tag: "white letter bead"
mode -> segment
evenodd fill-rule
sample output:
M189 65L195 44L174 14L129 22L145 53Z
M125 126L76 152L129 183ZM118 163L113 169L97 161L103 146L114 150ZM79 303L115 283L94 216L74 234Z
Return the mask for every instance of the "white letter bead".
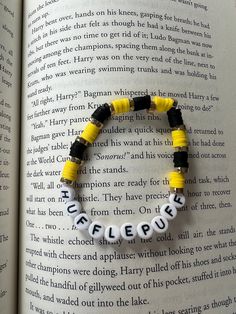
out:
M153 228L157 233L161 233L165 232L168 228L168 222L166 218L162 216L157 216L152 219L151 224Z
M163 205L162 206L160 209L160 214L168 220L171 220L175 218L177 214L177 210L174 205L169 203L168 205L168 203Z
M62 199L66 202L68 202L74 200L75 194L75 192L74 188L67 185L62 185L61 190L60 189Z
M96 221L92 222L89 226L88 231L90 235L91 236L95 239L99 239L103 237L104 236L104 232L105 228L103 224L98 221Z
M169 199L170 203L174 205L176 208L180 208L184 206L185 202L185 196L183 194L179 194L171 193L169 197Z
M121 236L126 240L133 240L135 237L137 233L137 231L135 227L132 223L125 223L121 226L120 230Z
M80 213L82 214L77 215L74 220L74 223L77 229L82 230L88 229L89 226L91 222L89 216L85 213Z
M81 212L81 205L78 201L74 200L75 201L70 201L66 203L65 208L66 206L66 214L67 214L74 218L76 216Z
M153 229L151 225L149 224L151 223L144 222L140 222L137 226L137 232L140 237L140 238L145 239L146 239L150 238L153 234Z
M115 225L109 225L105 230L104 236L106 240L110 242L114 242L118 240L120 237L120 229Z

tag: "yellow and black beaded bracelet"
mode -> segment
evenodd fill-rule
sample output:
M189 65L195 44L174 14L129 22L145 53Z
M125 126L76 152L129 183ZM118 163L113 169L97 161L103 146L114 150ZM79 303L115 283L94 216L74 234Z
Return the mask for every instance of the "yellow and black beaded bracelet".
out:
M61 178L62 185L61 190L61 196L65 203L65 212L73 218L75 227L80 230L88 229L89 234L95 239L99 239L103 237L109 242L115 242L121 237L126 240L133 240L137 235L141 238L146 239L150 238L154 232L160 233L165 232L168 228L168 221L174 219L177 214L177 209L185 205L185 198L183 193L185 182L185 174L188 169L188 143L186 131L182 117L181 110L177 108L177 101L171 98L164 98L157 96L151 97L147 95L142 97L136 97L132 99L125 98L114 100L110 104L106 103L98 107L93 113L83 132L75 140L70 149L70 158L66 161ZM82 210L82 206L75 198L75 192L73 185L77 179L77 175L79 168L82 163L84 153L89 144L93 144L99 134L105 120L113 115L126 113L132 111L144 110L145 108L149 111L167 112L168 119L171 130L174 152L174 171L170 172L169 177L170 194L169 195L169 202L161 206L159 215L155 216L150 222L141 222L136 225L128 221L120 226L112 225L105 226L99 221L91 221L90 217Z

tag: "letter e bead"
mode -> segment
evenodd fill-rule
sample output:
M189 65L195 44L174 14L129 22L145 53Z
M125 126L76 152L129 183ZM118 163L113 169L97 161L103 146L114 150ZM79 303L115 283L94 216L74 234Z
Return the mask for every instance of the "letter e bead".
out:
M124 238L126 240L132 240L136 237L137 231L135 227L132 223L125 223L121 226L120 230L122 238Z

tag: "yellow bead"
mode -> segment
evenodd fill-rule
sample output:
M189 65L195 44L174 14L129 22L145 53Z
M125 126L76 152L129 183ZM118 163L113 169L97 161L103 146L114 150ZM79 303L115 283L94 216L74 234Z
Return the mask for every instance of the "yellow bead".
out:
M83 139L91 144L95 141L100 131L100 128L91 122L89 122L86 126L80 137L83 138Z
M184 173L174 172L170 172L169 177L169 182L170 188L184 188L185 182L185 178L183 174Z
M158 96L154 96L152 99L153 104L154 102L155 108L153 108L159 112L165 112L169 110L173 107L174 101L174 99L170 98L163 98Z
M114 109L114 113L116 114L128 112L130 111L130 100L128 98L124 98L122 99L118 99L111 102L112 105Z
M185 130L175 130L170 133L172 133L173 147L188 147L188 142L186 132Z
M67 160L64 166L62 173L62 178L71 181L76 181L77 177L77 173L79 166L77 163L70 161L72 160Z

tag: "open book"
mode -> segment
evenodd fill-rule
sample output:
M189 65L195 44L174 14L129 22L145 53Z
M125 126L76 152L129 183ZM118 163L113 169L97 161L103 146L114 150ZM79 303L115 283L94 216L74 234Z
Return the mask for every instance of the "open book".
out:
M38 0L32 1L0 0L0 220L0 314L23 313L65 314L82 313L144 313L148 314L229 313L236 313L235 262L236 258L235 201L235 143L236 91L235 84L236 62L235 20L236 8L235 1L167 0L131 1ZM181 108L189 139L189 156L190 170L187 174L185 192L186 202L165 234L156 234L148 240L137 238L129 242L121 239L109 245L104 239L96 241L74 228L70 218L64 212L65 205L60 195L60 175L71 144L84 128L92 112L100 105L118 98L148 95L176 98ZM85 162L79 173L78 198L86 212L94 219L121 224L127 221L139 222L151 219L168 198L169 191L167 174L173 168L170 130L166 115L139 111L113 117L107 122L95 143L88 148Z

